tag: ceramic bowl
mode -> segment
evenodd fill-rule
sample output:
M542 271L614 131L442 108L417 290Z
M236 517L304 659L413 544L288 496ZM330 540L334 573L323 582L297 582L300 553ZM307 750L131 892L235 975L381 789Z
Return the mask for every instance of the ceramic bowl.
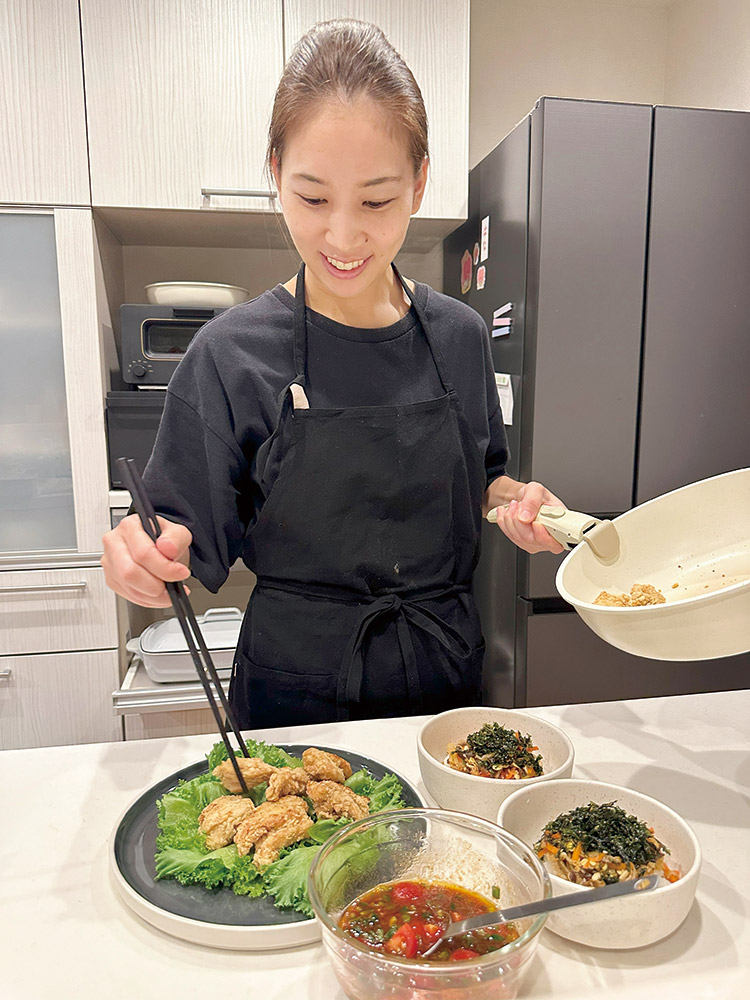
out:
M620 949L636 948L655 943L673 932L686 918L694 899L701 862L700 846L690 826L676 813L660 801L628 788L596 781L568 779L551 781L520 789L506 799L499 809L497 823L532 847L540 838L546 824L561 814L590 802L603 803L615 801L617 805L654 829L655 836L670 850L667 860L669 867L680 871L681 877L674 883L665 882L649 892L549 914L547 928L570 941L599 948ZM554 896L586 889L549 872Z
M145 286L148 303L172 307L215 308L227 308L247 300L250 296L248 290L239 286L219 283L178 281L153 283Z
M496 825L476 817L438 809L405 809L378 813L342 828L321 847L310 868L308 883L310 901L321 926L323 946L346 995L353 1000L436 1000L439 996L455 1000L508 1000L515 997L535 953L546 913L513 922L520 937L495 951L462 961L431 961L397 956L371 949L338 927L341 913L357 897L380 884L407 879L420 879L450 882L494 900L497 890L500 905L516 905L550 896L548 876L532 849Z
M499 808L504 799L518 789L558 778L571 777L574 759L574 748L566 734L554 725L524 712L491 707L468 707L447 711L429 719L419 731L417 745L420 769L425 788L441 807L475 815L495 822ZM480 777L463 773L444 764L449 744L465 740L468 735L480 729L483 724L493 722L530 736L542 757L543 774L537 777L511 780Z

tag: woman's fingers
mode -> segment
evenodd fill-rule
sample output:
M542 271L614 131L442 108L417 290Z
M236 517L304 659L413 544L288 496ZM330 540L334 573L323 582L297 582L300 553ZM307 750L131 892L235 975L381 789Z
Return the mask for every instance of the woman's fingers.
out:
M564 552L564 547L552 538L544 526L534 521L529 523L522 519L522 504L517 501L513 501L506 507L500 507L497 511L497 524L510 540L520 548L530 553L545 551L556 553ZM537 513L541 502L536 508ZM536 503L536 496L532 502Z
M165 581L185 580L191 573L183 563L175 561L167 555L174 552L176 556L184 553L189 547L192 537L188 529L183 526L158 518L163 532L155 544L144 531L137 515L129 515L103 537L103 555L101 561L108 586L121 596L135 604L147 607L168 607L172 603L165 587Z

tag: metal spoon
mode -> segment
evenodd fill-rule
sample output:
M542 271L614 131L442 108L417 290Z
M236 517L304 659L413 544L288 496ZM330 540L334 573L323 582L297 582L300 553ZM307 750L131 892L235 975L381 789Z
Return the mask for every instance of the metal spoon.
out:
M541 913L592 903L606 899L638 892L650 891L658 885L659 875L651 875L616 883L587 891L580 891L490 912L486 912L457 922L450 922L441 935L427 950L416 957L427 958L446 940L471 930L487 927Z

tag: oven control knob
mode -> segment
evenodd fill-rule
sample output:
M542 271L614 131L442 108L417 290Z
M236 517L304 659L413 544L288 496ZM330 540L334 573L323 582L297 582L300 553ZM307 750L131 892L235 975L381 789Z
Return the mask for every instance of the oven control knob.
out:
M131 369L131 374L137 378L141 378L147 374L147 368L142 364L134 364Z

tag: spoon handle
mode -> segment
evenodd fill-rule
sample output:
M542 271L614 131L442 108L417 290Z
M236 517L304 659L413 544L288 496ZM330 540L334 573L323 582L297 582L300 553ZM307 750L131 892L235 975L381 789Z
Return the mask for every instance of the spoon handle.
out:
M536 914L595 902L610 898L637 892L649 891L655 888L659 880L659 875L652 875L620 882L599 888L582 890L577 892L535 901L517 906L480 914L455 923L448 924L443 939L477 928L507 922Z

